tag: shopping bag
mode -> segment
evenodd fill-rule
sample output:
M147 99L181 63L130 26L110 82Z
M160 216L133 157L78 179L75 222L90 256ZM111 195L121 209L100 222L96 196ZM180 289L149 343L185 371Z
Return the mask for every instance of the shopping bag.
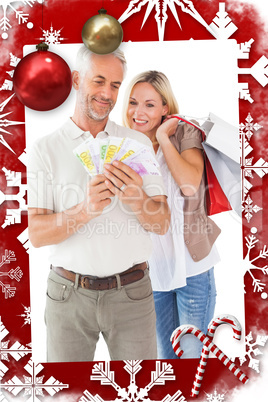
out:
M212 215L231 210L233 210L241 217L241 175L238 132L235 127L224 121L211 113L206 121L200 126L188 120L183 116L175 116L180 120L197 128L201 131L203 141L202 144L204 151L206 182L206 197L207 211L208 215Z
M238 128L228 123L211 112L208 119L201 125L203 141L202 145L207 159L210 163L212 169L222 190L228 201L228 203L224 203L225 209L227 210L228 204L240 217L242 214L241 201L241 175L240 156L239 133ZM217 210L217 206L211 203L210 209L212 209L209 214L215 214ZM212 186L210 190L211 196L215 198L215 191L216 191L215 182L213 182L214 188L214 192ZM209 181L213 176L207 171L207 177ZM220 196L217 197L220 206Z
M212 113L210 113L208 118L200 127L205 134L205 139L206 143L212 147L228 157L234 161L240 166L240 153L239 134L239 130L234 126L228 123Z
M207 197L209 192L210 201L207 199L207 204L209 209L208 214L211 215L232 209L240 216L242 215L241 202L242 202L241 195L242 195L241 188L241 169L239 164L227 156L211 146L205 141L202 144L205 154L206 163L207 193Z

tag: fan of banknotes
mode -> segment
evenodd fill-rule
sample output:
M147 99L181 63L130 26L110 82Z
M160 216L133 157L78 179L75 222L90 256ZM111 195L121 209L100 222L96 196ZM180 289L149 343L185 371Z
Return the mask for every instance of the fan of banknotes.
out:
M103 169L105 164L118 160L126 164L142 176L147 175L161 175L159 169L159 165L152 152L150 147L130 138L123 138L111 136L104 139L94 138L90 138L86 140L73 150L74 153L81 162L86 170L91 176L103 173Z

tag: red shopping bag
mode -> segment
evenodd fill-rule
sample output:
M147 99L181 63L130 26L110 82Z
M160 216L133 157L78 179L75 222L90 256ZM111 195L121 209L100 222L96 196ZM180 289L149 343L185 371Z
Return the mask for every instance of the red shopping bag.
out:
M232 210L232 208L214 172L211 164L205 152L204 153L205 168L206 186L206 201L207 213L209 216L212 215L227 211ZM192 122L185 119L180 116L175 115L171 117L175 117L182 121L195 127L201 131L203 142L206 138L206 133L197 125Z
M210 162L204 152L205 163L206 183L206 201L207 213L209 216L212 215L231 210L232 208L218 181Z

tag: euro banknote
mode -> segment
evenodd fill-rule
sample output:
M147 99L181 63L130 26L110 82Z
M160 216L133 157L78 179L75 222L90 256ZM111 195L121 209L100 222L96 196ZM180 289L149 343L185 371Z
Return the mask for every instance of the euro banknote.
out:
M147 175L161 175L159 168L159 165L150 147L145 145L134 139L111 136L104 139L92 138L86 140L73 150L74 153L87 171L91 176L102 173L105 164L118 160L122 162L130 167L142 176Z

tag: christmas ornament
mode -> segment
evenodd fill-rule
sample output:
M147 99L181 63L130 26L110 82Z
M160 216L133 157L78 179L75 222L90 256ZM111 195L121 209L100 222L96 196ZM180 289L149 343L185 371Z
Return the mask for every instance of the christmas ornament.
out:
M106 15L106 10L102 8L98 11L99 15L96 15L87 20L83 27L82 32L82 39L84 43L88 49L97 54L108 54L112 52L118 48L122 41L123 37L123 31L121 26L119 22L113 17L107 14Z
M67 98L71 90L72 84L71 72L69 67L65 61L58 55L52 52L48 51L48 45L42 43L36 46L37 52L30 53L19 62L15 70L13 80L14 90L18 98L25 106L38 111L46 111L51 110L61 105Z
M205 345L207 349L215 355L229 370L231 372L245 385L249 380L249 378L223 353L210 339L211 338L207 336L194 325L182 325L176 329L172 334L170 339L172 343L173 350L179 358L183 354L183 350L182 350L180 345L180 341L183 336L187 334L191 334L195 336Z
M223 324L227 324L231 326L233 330L233 338L239 340L241 339L241 326L237 319L233 316L229 315L220 315L218 318L212 319L208 326L207 337L211 340L213 340L215 332L218 327ZM192 388L191 393L191 397L196 397L198 396L201 385L205 371L209 355L209 350L204 344L202 350L200 359L195 376L195 379Z

